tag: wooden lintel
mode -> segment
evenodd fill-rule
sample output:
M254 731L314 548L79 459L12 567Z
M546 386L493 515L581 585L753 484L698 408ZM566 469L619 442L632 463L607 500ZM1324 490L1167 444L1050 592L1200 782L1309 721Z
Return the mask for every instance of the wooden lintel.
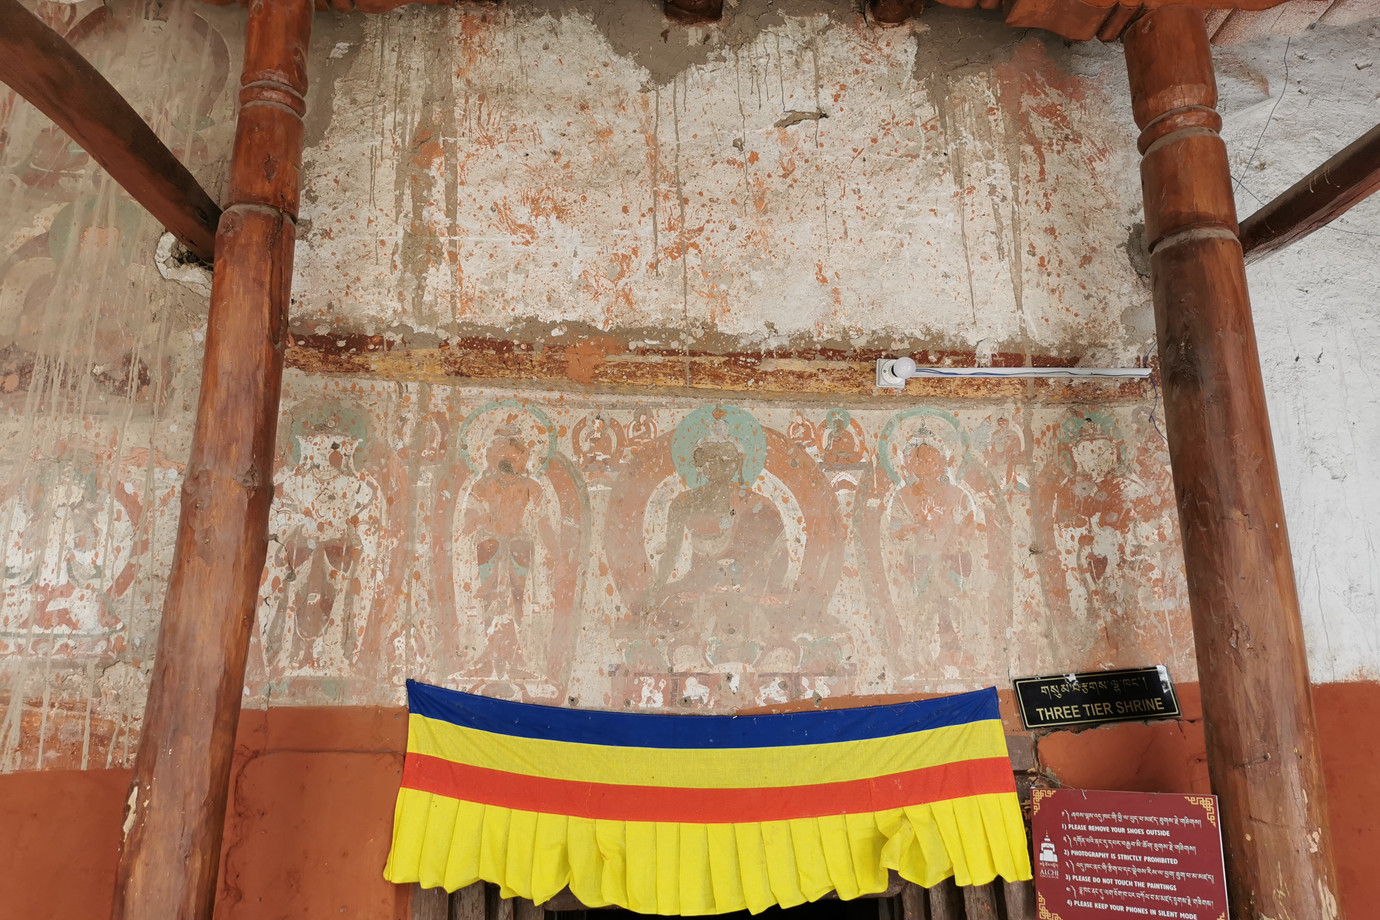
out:
M922 398L994 400L1023 398L1046 403L1150 398L1155 383L1149 378L1060 378L965 377L912 379L900 390L878 390L875 360L889 354L869 353L858 355L803 351L762 354L739 353L719 354L647 348L630 348L609 337L534 344L494 338L461 339L438 347L415 347L374 336L330 334L290 335L285 355L287 367L315 375L366 376L380 380L505 387L533 386L573 390L591 386L632 394L739 392L769 398L880 399L899 402ZM920 363L973 367L976 361L972 352L919 352ZM1022 366L1028 356L1000 352L991 363L1000 367ZM1034 367L1049 368L1071 364L1048 356L1029 361Z
M1005 10L1007 24L1015 28L1038 28L1053 32L1067 39L1115 41L1130 21L1147 9L1163 4L1162 0L1151 2L1144 0L933 0L938 4L958 9ZM455 5L458 0L313 0L316 9L323 12L381 14L406 5ZM721 21L724 0L663 0L662 9L667 18L676 22L696 24ZM1232 12L1235 20L1244 23L1290 0L1175 0L1180 3L1213 13ZM866 7L871 21L882 26L896 26L921 15L927 0L867 0ZM249 0L203 0L214 5L245 4ZM1316 0L1315 19L1329 7L1328 0ZM479 4L501 0L474 0ZM1273 24L1278 17L1270 16L1268 21Z
M125 190L203 261L211 262L220 208L117 90L65 40L15 0L0 0L0 80L45 114L88 152Z
M1243 221L1240 228L1241 243L1248 263L1293 244L1337 218L1380 188L1380 125L1377 125Z

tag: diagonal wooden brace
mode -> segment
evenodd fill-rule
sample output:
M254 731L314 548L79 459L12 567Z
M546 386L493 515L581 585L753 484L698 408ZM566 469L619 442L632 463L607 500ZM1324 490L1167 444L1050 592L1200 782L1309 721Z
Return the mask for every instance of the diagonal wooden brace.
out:
M110 83L66 41L15 0L0 0L0 79L41 111L85 149L117 182L198 257L209 264L214 254L214 239L221 211L192 175Z

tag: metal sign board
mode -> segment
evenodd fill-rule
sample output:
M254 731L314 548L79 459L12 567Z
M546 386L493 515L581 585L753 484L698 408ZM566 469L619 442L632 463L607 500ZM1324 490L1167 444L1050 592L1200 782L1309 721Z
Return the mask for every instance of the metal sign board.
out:
M1031 729L1179 717L1180 707L1166 668L1162 666L1017 679L1013 681L1024 724Z
M1032 792L1035 879L1039 918L1043 920L1105 920L1130 917L1166 920L1225 920L1228 910L1217 802L1215 796L1039 789Z

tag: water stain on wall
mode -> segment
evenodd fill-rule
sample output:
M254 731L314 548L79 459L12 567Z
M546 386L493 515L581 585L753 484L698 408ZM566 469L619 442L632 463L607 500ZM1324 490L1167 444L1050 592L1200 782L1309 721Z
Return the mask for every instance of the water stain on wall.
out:
M642 330L653 345L724 340L728 351L810 344L848 349L902 344L1080 356L1095 351L1123 364L1146 347L1143 331L1120 325L1128 304L1148 310L1148 289L1109 240L1126 240L1138 201L1129 115L1105 84L1124 79L1119 55L1096 48L1074 51L971 21L882 31L840 11L781 15L744 9L690 54L644 65L638 50L611 38L606 17L645 18L646 9L614 4L594 17L525 5L439 17L414 9L369 19L319 77L330 122L305 153L312 182L296 264L297 316L305 333L457 336L475 329L570 322L605 330Z
M0 770L124 765L135 747L177 514L177 499L199 370L195 362L206 309L205 297L162 281L152 256L162 229L57 127L10 92L0 90L0 432L0 525L3 529L5 567L0 609ZM220 186L235 120L231 80L244 37L233 11L145 2L108 5L88 2L33 4L38 14L97 66L214 195Z
M603 706L730 708L848 693L954 690L1048 668L1165 661L1187 680L1190 644L1162 446L1137 399L1086 407L1024 399L872 405L575 393L602 360L569 353L569 393L290 374L283 409L270 545L248 674L246 702L393 704L409 675L513 698ZM494 10L407 10L343 23L318 16L293 320L322 341L374 333L441 345L468 330L510 339L606 329L629 349L936 348L1128 361L1145 344L1122 314L1147 300L1143 280L1097 240L1126 238L1135 192L1128 118L1098 82L1121 63L1112 52L1077 52L972 26L952 47L928 26L876 31L848 11L811 7L789 15L744 6L722 41L675 34L682 58L654 57L656 37L611 30L632 8L562 13L524 5ZM196 391L204 298L160 279L149 259L160 229L44 120L2 96L0 166L0 395L6 444L0 462L6 569L0 616L0 769L126 765L137 743ZM238 11L139 3L108 8L92 1L38 8L112 79L215 195L225 171L242 24Z

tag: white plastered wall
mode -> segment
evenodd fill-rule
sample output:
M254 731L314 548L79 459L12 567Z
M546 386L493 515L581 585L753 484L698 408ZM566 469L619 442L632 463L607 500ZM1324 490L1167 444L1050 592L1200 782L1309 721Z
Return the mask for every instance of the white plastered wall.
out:
M1380 561L1375 540L1380 534L1380 405L1376 361L1380 348L1380 197L1373 197L1314 235L1251 266L1248 274L1314 682L1380 679ZM1380 121L1380 21L1372 20L1341 29L1320 25L1292 39L1275 38L1219 50L1216 58L1225 136L1236 181L1237 208L1243 219Z

